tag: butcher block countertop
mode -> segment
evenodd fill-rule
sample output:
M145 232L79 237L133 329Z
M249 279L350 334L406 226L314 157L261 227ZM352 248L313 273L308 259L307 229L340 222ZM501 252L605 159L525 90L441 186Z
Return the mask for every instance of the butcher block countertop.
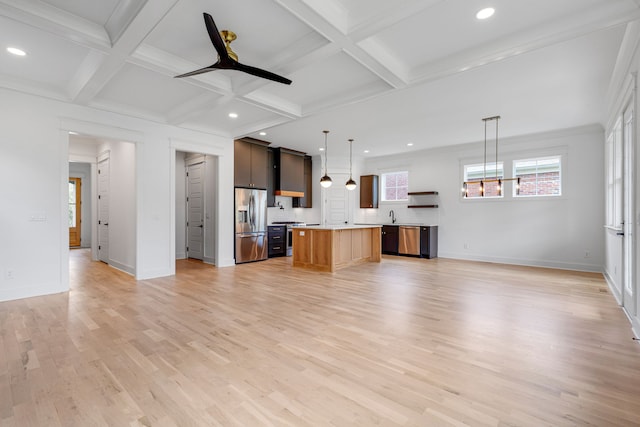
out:
M362 224L350 225L346 224L344 225L331 225L309 226L302 226L297 228L304 229L327 230L343 230L358 229L377 228L381 228L383 225L366 225Z

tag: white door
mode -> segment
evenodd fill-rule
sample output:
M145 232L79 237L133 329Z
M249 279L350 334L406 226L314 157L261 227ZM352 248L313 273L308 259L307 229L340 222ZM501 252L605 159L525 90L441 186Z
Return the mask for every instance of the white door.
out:
M199 163L187 166L187 175L186 179L187 185L187 230L186 234L187 252L187 257L203 260L204 250L204 163Z
M331 225L343 225L349 223L350 201L349 195L350 191L346 189L345 184L349 177L347 174L333 174L331 176L333 183L331 187L321 189L324 193L324 210L323 214L324 218L324 224Z
M623 198L624 202L623 209L623 216L624 220L623 231L623 297L623 307L631 316L635 316L637 308L634 296L636 289L636 283L634 275L634 243L635 239L634 232L634 213L635 209L634 190L634 160L635 154L633 124L633 102L627 108L623 114L623 151L624 155L623 174L623 185L624 191Z
M109 214L110 180L109 176L110 170L110 161L108 157L98 162L98 183L97 187L98 193L98 259L106 263L109 263Z

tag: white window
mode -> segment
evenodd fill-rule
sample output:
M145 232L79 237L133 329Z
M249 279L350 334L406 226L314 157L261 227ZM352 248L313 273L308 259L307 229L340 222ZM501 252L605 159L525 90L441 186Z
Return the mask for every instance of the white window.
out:
M478 164L466 165L464 166L465 198L502 197L502 192L500 186L500 182L504 177L504 169L503 162L498 162L496 167L496 163Z
M513 194L515 197L550 196L558 196L562 194L561 171L561 156L555 156L551 157L547 157L519 160L515 160L513 164L513 174L514 178L520 178L519 185L519 190L513 185Z
M623 164L622 147L622 127L620 119L616 124L606 143L606 184L607 188L606 195L606 224L611 227L621 228L623 218L623 207L622 203L623 189L622 170Z
M382 186L381 197L381 201L404 201L408 200L408 171L400 171L398 172L383 173L381 177L381 188Z

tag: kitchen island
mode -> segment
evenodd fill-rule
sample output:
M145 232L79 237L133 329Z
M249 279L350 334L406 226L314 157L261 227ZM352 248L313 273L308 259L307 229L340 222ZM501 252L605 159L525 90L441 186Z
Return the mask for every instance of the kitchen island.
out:
M292 263L293 267L301 267L321 271L333 272L341 268L364 262L381 262L381 234L379 225L345 225L343 226L315 226L295 227L292 234L293 258Z

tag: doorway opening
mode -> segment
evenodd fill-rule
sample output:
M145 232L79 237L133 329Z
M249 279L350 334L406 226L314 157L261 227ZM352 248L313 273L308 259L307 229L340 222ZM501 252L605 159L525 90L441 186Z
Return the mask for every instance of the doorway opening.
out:
M74 182L76 189L80 188L80 195L73 200L80 203L73 204L71 194L69 198L69 225L75 218L77 226L76 231L79 236L80 245L72 247L91 249L91 261L102 261L113 267L135 276L136 270L136 172L135 164L136 145L130 142L107 139L86 135L75 135L69 134L69 183ZM72 219L72 209L80 204L79 213ZM73 244L72 235L73 229L69 227L69 247Z
M175 217L176 247L175 260L198 260L208 264L216 265L216 251L217 231L216 227L217 197L217 157L205 154L180 151L176 151L175 166Z

